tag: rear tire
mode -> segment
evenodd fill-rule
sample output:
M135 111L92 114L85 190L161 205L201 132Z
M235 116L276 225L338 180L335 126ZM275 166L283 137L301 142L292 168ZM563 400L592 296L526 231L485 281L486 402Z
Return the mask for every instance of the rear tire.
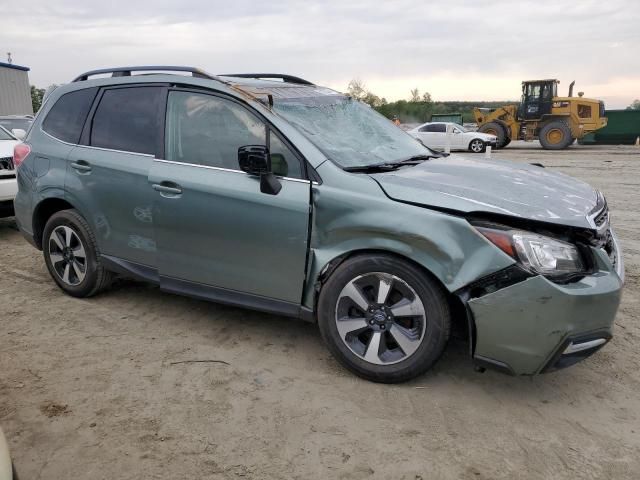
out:
M425 272L416 266L390 255L381 254L357 255L346 260L335 270L324 284L320 293L318 303L318 321L321 334L329 350L342 365L360 377L376 382L391 383L406 381L427 371L440 357L449 338L451 321L448 302L441 286Z
M510 142L510 138L506 127L500 123L496 122L490 122L481 126L478 130L479 132L494 135L497 137L496 144L496 148L499 149L503 148Z
M86 221L77 211L72 209L59 211L50 217L45 226L43 234L43 251L45 262L50 274L58 286L66 293L75 297L89 297L94 295L107 287L113 278L113 274L105 269L101 262L96 240Z
M554 120L545 124L541 129L539 135L539 141L544 149L553 150L560 150L566 148L576 140L571 136L571 131L565 120Z

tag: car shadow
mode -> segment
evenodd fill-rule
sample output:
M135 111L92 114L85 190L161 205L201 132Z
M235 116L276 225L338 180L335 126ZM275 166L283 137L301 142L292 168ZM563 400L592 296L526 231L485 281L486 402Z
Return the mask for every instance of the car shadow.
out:
M136 295L136 302L142 310L147 305L162 305L167 314L160 312L154 326L147 324L160 337L168 323L177 331L192 330L197 322L197 334L216 342L220 341L219 332L224 332L225 337L232 340L254 342L246 347L261 349L266 345L275 347L276 355L282 355L282 360L292 364L305 364L310 351L316 360L311 367L320 375L333 374L359 383L370 384L347 371L331 356L324 344L316 324L276 315L164 293L158 287L127 279L119 279L111 289L94 298L98 302L121 304L131 301L132 295ZM534 392L543 396L557 388L558 379L566 381L571 376L563 371L533 377L527 376L516 377L489 370L482 373L475 370L470 354L468 340L461 335L454 335L450 340L441 358L428 372L412 380L396 386L400 388L419 389L438 385L442 383L464 383L483 389L491 389L495 395L521 396L523 400ZM174 315L170 312L193 312L193 318L189 315ZM290 348L294 339L296 347Z

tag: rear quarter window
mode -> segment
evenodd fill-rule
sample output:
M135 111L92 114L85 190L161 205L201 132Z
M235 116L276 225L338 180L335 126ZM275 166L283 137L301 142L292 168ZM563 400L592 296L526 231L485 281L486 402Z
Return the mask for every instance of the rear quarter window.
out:
M42 129L47 133L60 140L70 143L77 144L79 141L83 126L94 98L97 92L97 88L88 88L67 93L59 98L48 113L42 125Z

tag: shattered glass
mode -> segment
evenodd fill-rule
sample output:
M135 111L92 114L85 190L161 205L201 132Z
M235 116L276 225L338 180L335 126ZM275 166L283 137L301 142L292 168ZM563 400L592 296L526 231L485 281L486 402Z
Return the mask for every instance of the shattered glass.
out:
M401 160L417 155L432 154L430 150L370 107L349 97L335 95L331 96L277 100L274 105L274 110L281 115L318 147L327 157L342 167L363 166Z

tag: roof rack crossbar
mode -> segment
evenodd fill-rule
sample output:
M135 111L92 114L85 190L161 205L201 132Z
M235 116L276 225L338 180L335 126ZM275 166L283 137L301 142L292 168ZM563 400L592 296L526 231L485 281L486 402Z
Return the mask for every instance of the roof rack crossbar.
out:
M227 77L249 78L256 79L279 79L284 82L305 85L314 85L313 83L307 80L294 76L286 74L270 73L239 73L237 74L221 74L218 76Z
M112 74L112 77L118 77L131 76L132 72L147 71L145 72L160 71L167 71L186 72L191 73L193 77L217 80L216 76L209 74L201 69L193 67L177 66L133 66L131 67L121 67L101 69L89 71L82 74L75 78L72 82L85 81L90 77L97 75L108 74Z

